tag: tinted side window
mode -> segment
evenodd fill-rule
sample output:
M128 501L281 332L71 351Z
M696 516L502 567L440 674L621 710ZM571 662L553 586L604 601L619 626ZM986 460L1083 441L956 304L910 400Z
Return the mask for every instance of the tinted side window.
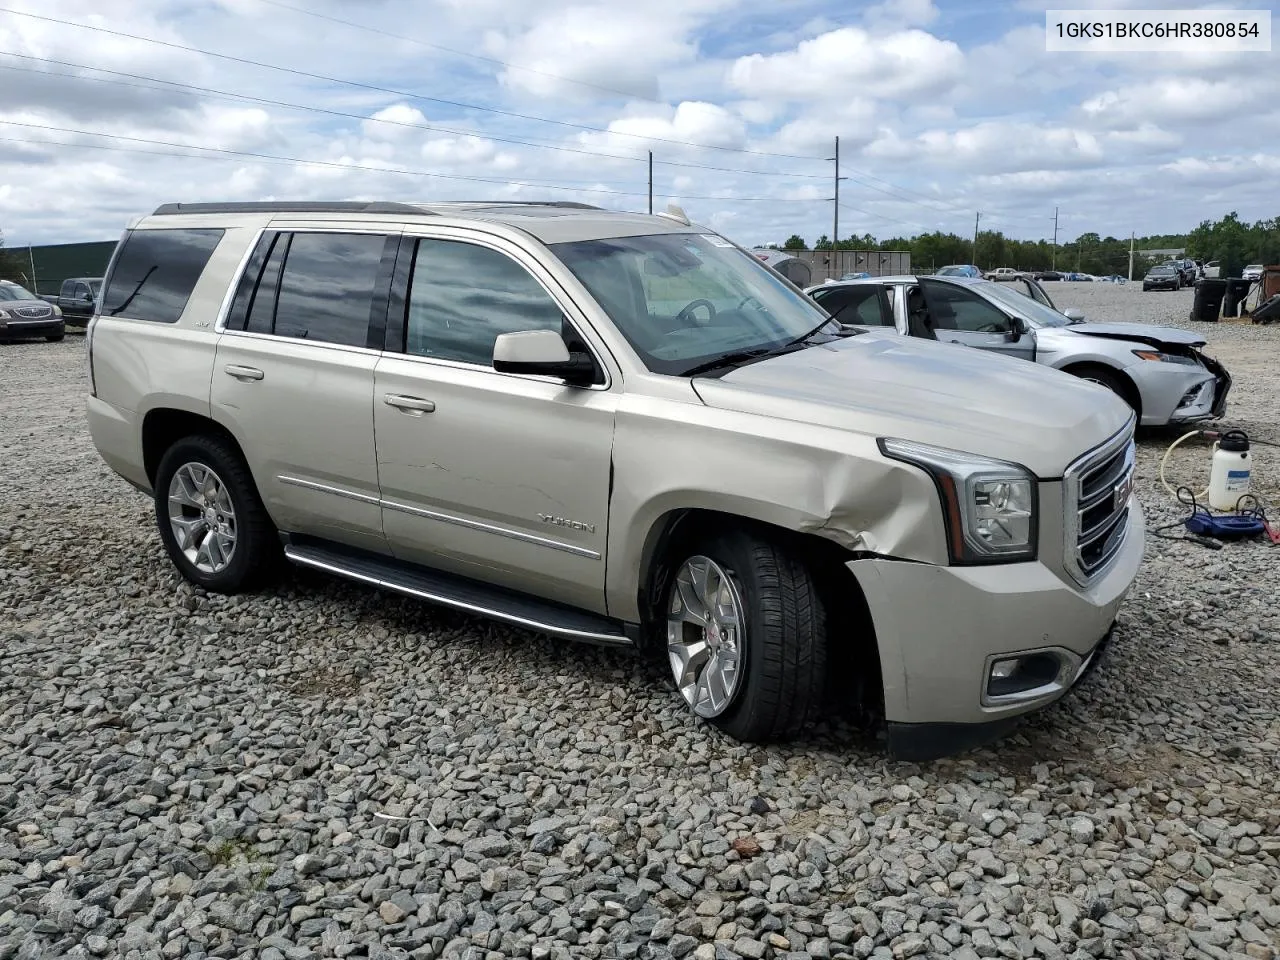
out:
M362 347L366 345L383 251L387 237L374 234L296 233L290 239L280 279L272 332L281 336ZM250 329L256 329L259 305L268 289L265 274L251 312Z
M425 239L418 242L408 300L406 352L421 356L452 360L488 366L492 363L494 342L500 333L540 329L564 330L565 320L557 304L525 268L501 252L464 242Z
M838 288L827 292L815 291L815 299L832 314L833 318L843 324L863 326L892 326L892 320L883 308L880 287L868 284L851 287Z
M258 283L249 293L247 321L245 329L251 332L271 334L274 330L276 298L279 292L281 273L284 257L289 245L290 236L286 234L278 234L273 239L267 252L266 262Z
M1002 311L983 298L972 292L948 283L931 283L926 281L921 283L933 328L937 330L951 329L975 332L1006 333L1011 329L1010 320Z
M173 324L179 319L194 287L224 233L222 229L160 229L156 230L133 230L127 237L118 257L103 298L102 314Z

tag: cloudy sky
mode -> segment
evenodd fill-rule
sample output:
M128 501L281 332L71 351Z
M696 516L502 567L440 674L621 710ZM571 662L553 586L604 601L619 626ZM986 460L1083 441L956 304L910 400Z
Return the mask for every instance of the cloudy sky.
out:
M1054 206L1060 207L1060 241L1088 231L1119 236L1181 231L1234 209L1247 219L1280 216L1280 54L1046 54L1046 7L1203 7L1214 4L941 0L643 0L0 0L0 225L10 245L115 238L129 218L166 201L284 199L563 199L628 210L646 209L648 150L654 153L655 209L677 201L694 217L748 245L831 232L833 137L841 141L841 235L869 232L882 237L939 229L970 233L978 210L986 226L1026 239L1052 236ZM1222 6L1267 9L1254 0Z

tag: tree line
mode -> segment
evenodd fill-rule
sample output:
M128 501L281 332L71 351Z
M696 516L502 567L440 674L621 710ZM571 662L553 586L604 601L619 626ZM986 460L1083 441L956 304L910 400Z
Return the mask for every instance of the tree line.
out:
M1187 237L1188 255L1209 260L1218 260L1222 268L1221 276L1239 277L1244 266L1251 264L1267 265L1280 263L1280 218L1256 221L1250 225L1240 220L1237 213L1233 211L1219 221L1202 221Z
M1130 240L1085 233L1074 240L1054 245L1046 240L1029 241L1009 238L999 231L980 231L977 237L976 252L973 238L935 231L908 237L898 236L880 240L869 234L842 239L834 247L841 250L909 251L914 270L929 271L945 265L975 263L985 269L1008 267L1024 271L1057 269L1099 275L1129 275ZM1136 249L1166 249L1186 246L1186 236L1139 237L1134 243ZM779 247L790 250L832 250L832 242L823 234L810 249L800 235L792 235ZM1134 253L1134 276L1141 276L1155 261Z
M1027 271L1057 269L1099 275L1128 275L1130 241L1090 232L1056 246L1046 240L1014 240L997 231L979 232L975 251L973 238L937 231L908 237L898 236L880 240L870 234L854 235L835 244L836 250L909 251L914 270L928 271L950 264L975 263L985 269L1005 266ZM1218 220L1205 220L1188 234L1150 235L1134 239L1134 249L1186 249L1188 257L1221 263L1221 276L1240 276L1246 264L1280 264L1280 217L1246 223L1234 211ZM803 237L794 234L783 243L770 245L790 250L832 250L831 240L825 233L810 248ZM1133 275L1138 278L1157 262L1134 253Z

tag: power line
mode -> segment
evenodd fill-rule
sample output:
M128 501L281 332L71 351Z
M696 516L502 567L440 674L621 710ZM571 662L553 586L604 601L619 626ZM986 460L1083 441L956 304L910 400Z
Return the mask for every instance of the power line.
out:
M335 168L350 172L374 172L511 186L530 186L584 193L629 197L646 197L647 193L578 186L559 186L529 181L450 174L400 168L291 157L182 143L0 119L0 124L40 130L197 151L215 155L207 157L194 157L190 155L116 148L123 151L163 156L174 156L186 159L245 159L275 163L298 164ZM744 202L804 203L815 202L830 202L827 198L747 197L700 195L655 192L655 196L688 200L709 200L733 203ZM66 144L59 141L1 138L8 142L39 144L64 148L68 146L110 148L94 144Z
M0 50L0 55L49 64L109 74L113 77L97 77L2 64L1 69L87 82L106 83L146 90L161 91L161 87L111 78L123 77L230 100L275 106L295 110L393 126L459 136L483 138L495 142L512 144L600 158L636 163L645 163L645 158L589 150L550 143L494 135L432 124L363 115L324 107L290 102L130 73L66 61ZM793 174L655 159L654 164L691 169L751 175L763 175L792 179L827 179L824 174Z
M0 12L134 40L236 63L324 82L348 86L405 98L429 102L534 122L545 123L568 128L647 141L704 149L785 159L816 161L824 158L762 151L638 134L507 111L502 109L423 95L353 80L348 80L211 51L187 45L47 16L1 7Z
M636 100L666 104L662 100L582 80L574 79L542 70L467 51L459 50L408 36L309 10L276 0L260 0L260 2L296 13L342 25L373 34L470 59L488 63L506 68L538 75L563 82L590 88Z

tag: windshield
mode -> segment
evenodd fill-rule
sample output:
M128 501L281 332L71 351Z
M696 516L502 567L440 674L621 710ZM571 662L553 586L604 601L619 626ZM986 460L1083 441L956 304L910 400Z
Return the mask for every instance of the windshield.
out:
M989 299L1010 309L1026 319L1035 327L1063 327L1072 322L1065 316L1026 295L1001 284L991 281L984 281L972 286Z
M827 312L764 264L713 234L680 233L558 243L551 248L596 299L651 371L681 376L718 358L747 352L780 350L822 325Z
M1171 267L1154 267L1149 272L1150 275L1169 275L1175 272Z
M16 284L5 284L0 286L0 300L34 300L39 299L34 295L21 286Z

